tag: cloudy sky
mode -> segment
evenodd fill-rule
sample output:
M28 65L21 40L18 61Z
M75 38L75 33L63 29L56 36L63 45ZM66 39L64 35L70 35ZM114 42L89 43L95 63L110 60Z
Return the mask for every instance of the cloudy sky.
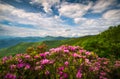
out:
M120 24L120 0L0 0L0 36L18 36L22 37L31 36L49 36L47 35L53 36L57 36L74 37L97 34L107 29L109 26L116 25Z

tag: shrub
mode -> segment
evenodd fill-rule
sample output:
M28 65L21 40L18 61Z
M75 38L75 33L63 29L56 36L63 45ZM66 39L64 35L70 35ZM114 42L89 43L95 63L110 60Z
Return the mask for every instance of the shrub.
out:
M61 47L55 48L50 49L48 52L42 52L34 54L31 55L30 53L22 54L18 54L12 57L13 56L3 57L0 61L0 78L3 79L112 79L116 78L116 77L120 79L119 72L120 74L120 61L118 60L114 62L112 62L108 59L106 58L102 58L98 57L98 55L92 52L87 51L82 48L78 46L72 46L62 45ZM38 51L37 49L36 51Z

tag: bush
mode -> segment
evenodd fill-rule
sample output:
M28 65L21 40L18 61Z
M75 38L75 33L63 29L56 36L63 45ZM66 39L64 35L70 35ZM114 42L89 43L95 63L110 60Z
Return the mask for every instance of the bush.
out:
M3 79L113 79L117 77L119 79L120 79L119 72L120 74L120 61L111 62L110 60L106 58L102 58L98 57L95 53L87 51L82 48L78 46L72 46L62 45L61 47L55 48L50 49L48 52L44 52L32 54L30 54L35 52L35 51L30 53L22 54L18 54L14 56L4 57L0 60L0 78ZM38 51L37 49L36 51Z

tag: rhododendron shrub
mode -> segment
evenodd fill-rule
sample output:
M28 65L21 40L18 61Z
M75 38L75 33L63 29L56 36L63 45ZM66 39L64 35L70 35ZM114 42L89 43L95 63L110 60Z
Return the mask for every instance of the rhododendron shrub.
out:
M74 46L62 45L61 47L55 48L50 49L48 52L43 52L32 54L36 51L30 53L22 54L18 54L14 56L10 56L1 58L0 63L0 79L118 79L116 78L120 79L120 61L118 60L114 62L112 60L112 63L109 59L105 58L102 58L98 57L95 53L87 51L82 48L78 46Z

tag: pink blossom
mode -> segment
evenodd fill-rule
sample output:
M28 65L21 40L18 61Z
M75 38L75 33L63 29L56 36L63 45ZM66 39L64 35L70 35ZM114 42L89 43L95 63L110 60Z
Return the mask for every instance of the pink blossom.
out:
M18 58L17 60L19 63L22 62L22 59Z
M108 79L108 78L101 76L98 78L103 79Z
M85 52L86 55L91 55L91 53L89 52Z
M43 66L37 66L36 65L35 70L43 69Z
M98 71L99 69L99 67L94 66L96 67L91 66L90 69L90 71Z
M89 59L85 59L85 61L87 64L91 64L90 63Z
M7 73L5 77L5 79L16 79L16 75L9 73Z
M30 55L25 55L25 58L28 59L30 58Z
M25 64L24 63L20 63L16 65L18 66L16 67L21 68L25 66Z
M79 50L80 54L81 53L85 50Z
M67 65L68 67L69 62L67 61L64 63L66 67Z
M102 63L106 65L108 64L108 61L106 61L104 62Z
M120 61L116 61L115 63L115 67L120 67Z
M5 62L8 60L8 56L7 58L6 56L2 58L2 61Z
M63 71L64 69L64 67L62 66L58 68L59 71Z
M33 57L36 59L40 57L37 55Z
M25 67L25 69L30 69L30 65L28 63Z
M106 72L100 72L100 75L105 76L106 76Z
M76 50L75 47L71 47L71 51L75 51Z
M49 64L50 60L46 59L44 59L40 61L42 65Z
M43 53L40 53L40 55L43 59L44 58L47 56Z
M46 52L43 54L48 55L49 55L49 52Z
M73 53L73 57L82 57L76 53Z
M64 50L65 53L69 53L69 50Z
M40 64L40 62L36 62L36 65Z
M11 66L10 64L10 69L12 70L16 68L16 65L12 64Z
M49 70L45 71L45 75L49 75L51 73L48 71Z
M79 69L76 75L76 79L77 78L81 79L82 78L82 74L80 70Z
M64 79L68 78L68 74L67 73L63 73L63 75Z
M63 72L61 71L59 71L59 75L62 76L63 74Z
M62 49L61 48L57 48L53 51L56 52L60 52Z

